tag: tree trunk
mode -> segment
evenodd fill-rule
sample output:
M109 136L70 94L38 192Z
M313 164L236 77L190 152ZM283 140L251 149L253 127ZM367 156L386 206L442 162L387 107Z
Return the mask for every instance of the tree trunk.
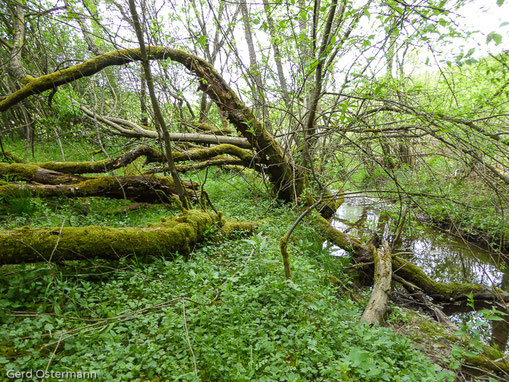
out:
M372 292L369 301L360 320L373 325L381 321L387 309L387 304L391 290L392 270L392 264L390 248L387 242L385 242L383 248L373 249L373 255L375 263L374 284Z
M392 266L395 274L412 284L420 288L427 296L431 297L434 301L446 303L456 303L466 304L468 301L466 296L471 294L475 302L482 303L488 301L502 301L509 302L509 293L496 288L489 288L476 284L450 282L450 283L436 282L428 276L417 266L399 256L392 256ZM368 245L364 245L358 240L334 228L323 217L317 217L319 229L330 241L354 255L355 261L362 264L368 264L373 262L373 254Z
M116 158L96 161L84 162L44 162L33 165L10 165L10 167L0 163L0 174L6 174L15 175L36 170L31 167L36 167L56 171L60 173L71 174L102 173L124 167L131 163L141 156L145 156L146 160L145 164L157 162L164 163L167 159L161 152L149 146L140 145ZM223 144L214 147L201 149L194 149L183 152L174 152L174 162L193 161L203 161L225 155L229 155L235 157L243 163L246 167L255 166L258 162L250 152L233 145ZM31 181L34 179L25 177L23 180ZM68 182L55 182L51 184L70 183ZM78 182L84 179L78 178ZM49 183L41 181L39 183Z
M144 69L146 82L150 97L155 117L156 126L158 129L165 146L165 153L171 176L172 176L177 192L183 207L187 209L191 207L188 196L185 189L182 184L174 163L170 138L169 137L169 132L162 114L159 103L155 94L151 70L143 35L134 0L129 0L129 5L133 21L134 28L140 45L140 50L141 58Z
M300 173L271 135L238 97L209 63L198 57L183 51L169 48L148 46L147 51L148 59L165 59L169 58L182 64L200 78L200 88L210 96L234 126L251 144L265 163L270 163L268 174L278 197L286 201L293 201L301 194L303 187L303 179ZM22 100L30 96L76 80L83 77L90 76L109 66L126 64L130 62L140 60L140 49L127 49L110 52L74 66L60 70L54 73L31 79L24 87L0 101L0 111L5 111Z
M205 232L215 224L223 225L222 214L198 210L189 210L184 213L161 223L142 228L138 227L114 228L98 226L37 229L25 228L17 230L8 230L0 231L0 265L47 261L77 260L98 258L115 259L126 256L134 255L138 258L143 258L181 254L188 254L197 242L202 239Z
M169 203L177 195L177 189L171 178L143 175L145 176L137 176L115 177L107 176L88 179L79 183L67 184L22 184L10 183L6 185L0 185L0 197L5 196L15 196L21 193L26 192L43 197L57 197L61 196L72 197L106 197L120 199L127 199L139 202L162 203ZM192 194L198 195L199 191L196 183L186 182L186 189Z

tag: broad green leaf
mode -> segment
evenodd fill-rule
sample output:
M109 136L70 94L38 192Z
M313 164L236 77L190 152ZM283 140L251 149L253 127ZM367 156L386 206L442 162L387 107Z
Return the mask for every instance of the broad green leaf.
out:
M486 42L489 43L490 41L494 41L496 45L499 45L502 41L502 36L499 34L495 32L491 32L487 37Z

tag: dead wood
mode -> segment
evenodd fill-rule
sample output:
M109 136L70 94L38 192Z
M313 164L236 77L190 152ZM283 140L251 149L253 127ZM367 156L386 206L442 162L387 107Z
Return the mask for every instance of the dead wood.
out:
M238 97L225 81L215 70L211 64L198 57L180 50L163 47L146 46L147 59L170 59L180 63L200 78L199 87L216 102L220 110L239 132L246 138L257 153L266 163L270 163L268 174L278 196L285 201L294 201L302 192L304 181L297 169L272 136L252 112ZM119 50L100 55L82 63L45 75L35 78L26 76L26 85L0 101L0 111L4 111L28 97L94 74L109 66L118 65L124 65L130 62L142 60L140 48Z
M246 138L227 136L213 129L210 125L192 122L187 124L204 130L208 133L169 133L169 140L176 142L191 142L205 144L231 144L243 148L252 148ZM115 132L127 137L142 138L148 138L159 139L158 132L137 124L131 121L114 117L108 117L97 114L84 106L80 105L80 109L89 117L102 123L109 129L114 129Z
M50 169L45 169L36 165L17 163L12 164L0 163L0 176L7 178L11 181L14 180L18 180L30 182L35 182L45 184L51 184L55 185L60 184L71 184L80 182L84 180L84 178L76 176L64 174Z
M13 195L16 196L23 192L28 192L34 195L44 197L56 197L60 196L73 197L105 197L121 199L127 199L138 202L161 203L171 202L177 194L175 186L172 179L167 177L145 176L113 177L109 176L86 179L78 183L68 184L21 184L11 183L0 186L0 197ZM183 183L190 195L197 197L199 193L199 189L196 183L186 182Z
M157 162L161 163L165 163L166 159L161 152L152 147L144 145L140 145L123 154L116 158L96 161L72 162L47 162L37 163L36 166L46 169L68 174L102 173L124 167L133 162L140 157L145 156L145 164ZM242 165L246 167L256 167L257 161L249 151L230 144L223 144L209 148L193 149L182 152L174 152L173 157L175 162L193 161L205 161L212 158L225 160L225 164L229 164ZM238 159L233 161L225 157L217 158L223 155L229 155ZM149 171L151 173L160 171ZM220 162L215 165L221 165Z
M426 275L424 271L417 266L400 256L392 255L392 262L393 273L410 283L418 287L428 296L432 298L436 302L452 303L455 302L465 304L468 302L467 295L472 295L475 304L481 304L487 301L495 302L502 301L509 302L509 293L496 288L488 288L479 284L461 283L454 282L450 283L437 282ZM336 245L342 248L352 254L354 261L360 264L365 264L373 262L373 254L369 246L365 245L358 240L332 227L326 220L319 216L318 218L318 226L324 236Z
M368 303L362 315L360 320L371 325L381 322L382 319L387 309L387 304L391 291L392 269L392 262L389 244L385 242L382 248L376 248L372 247L372 251L375 265L374 278L374 286Z
M215 224L223 225L222 214L198 210L189 210L177 216L157 224L138 227L115 228L99 226L36 229L28 228L0 231L0 264L13 264L33 262L90 259L96 258L117 259L125 256L134 255L140 258L156 256L173 256L177 254L188 254L197 242L201 240L205 232Z

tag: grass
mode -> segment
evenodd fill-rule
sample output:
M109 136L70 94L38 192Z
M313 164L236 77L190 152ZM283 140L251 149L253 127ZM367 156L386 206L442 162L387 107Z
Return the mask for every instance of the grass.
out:
M364 326L358 322L363 308L328 281L331 272L348 284L349 280L342 268L343 263L332 258L322 247L322 241L312 227L302 223L294 233L289 247L293 279L288 283L284 278L282 262L277 243L299 214L274 201L261 184L229 173L210 171L206 186L214 205L229 218L262 222L258 231L250 238L240 237L218 241L213 234L188 257L170 261L159 256L141 263L134 257L115 262L92 260L62 264L35 264L1 267L0 276L0 375L10 370L38 370L96 372L100 380L180 380L227 381L231 380L290 381L320 380L335 381L435 381L450 378L413 347L409 340L385 328ZM154 206L125 214L104 214L105 210L121 207L126 202L91 198L80 202L73 200L46 200L22 196L2 202L2 227L37 226L79 225L100 224L117 226L145 224L173 212Z

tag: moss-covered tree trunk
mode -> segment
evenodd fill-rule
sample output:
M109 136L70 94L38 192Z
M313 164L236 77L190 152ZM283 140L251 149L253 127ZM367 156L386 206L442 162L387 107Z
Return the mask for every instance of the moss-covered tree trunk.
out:
M139 202L160 203L170 203L177 194L177 191L172 179L167 177L158 177L150 175L144 176L113 177L109 176L86 179L79 183L67 184L23 184L11 183L0 186L0 196L18 195L22 192L28 192L34 195L45 197L56 197L60 196L73 197L106 197L120 199L127 199ZM199 190L195 183L187 182L183 182L191 196L198 196Z
M223 225L222 214L198 210L189 210L184 213L155 225L144 227L111 228L99 226L34 229L28 228L0 231L0 264L13 264L33 262L91 259L96 258L117 259L124 256L134 255L140 258L154 256L164 256L189 253L197 242L202 239L206 231L215 225Z
M397 275L403 279L419 288L436 302L466 304L468 300L467 295L471 295L477 307L477 305L487 301L502 301L509 302L509 293L496 288L488 288L479 284L461 283L452 282L448 283L438 282L432 279L419 267L400 256L392 256L392 261L393 275ZM317 217L318 221L318 226L324 236L330 241L349 252L353 255L354 261L361 264L371 264L374 260L373 253L370 249L370 244L366 245L331 226L326 220L321 217Z
M164 47L146 46L147 59L170 59L180 63L200 78L200 88L214 100L223 114L250 143L264 163L268 165L267 172L278 196L287 201L293 201L303 190L303 180L298 170L271 135L253 113L238 97L225 81L215 70L211 64L198 57L183 51ZM0 101L0 111L4 111L28 97L73 81L77 79L92 75L109 66L116 65L124 65L133 61L139 61L141 57L140 48L113 51L93 58L80 64L69 67L50 74L34 78L30 78L25 86Z

